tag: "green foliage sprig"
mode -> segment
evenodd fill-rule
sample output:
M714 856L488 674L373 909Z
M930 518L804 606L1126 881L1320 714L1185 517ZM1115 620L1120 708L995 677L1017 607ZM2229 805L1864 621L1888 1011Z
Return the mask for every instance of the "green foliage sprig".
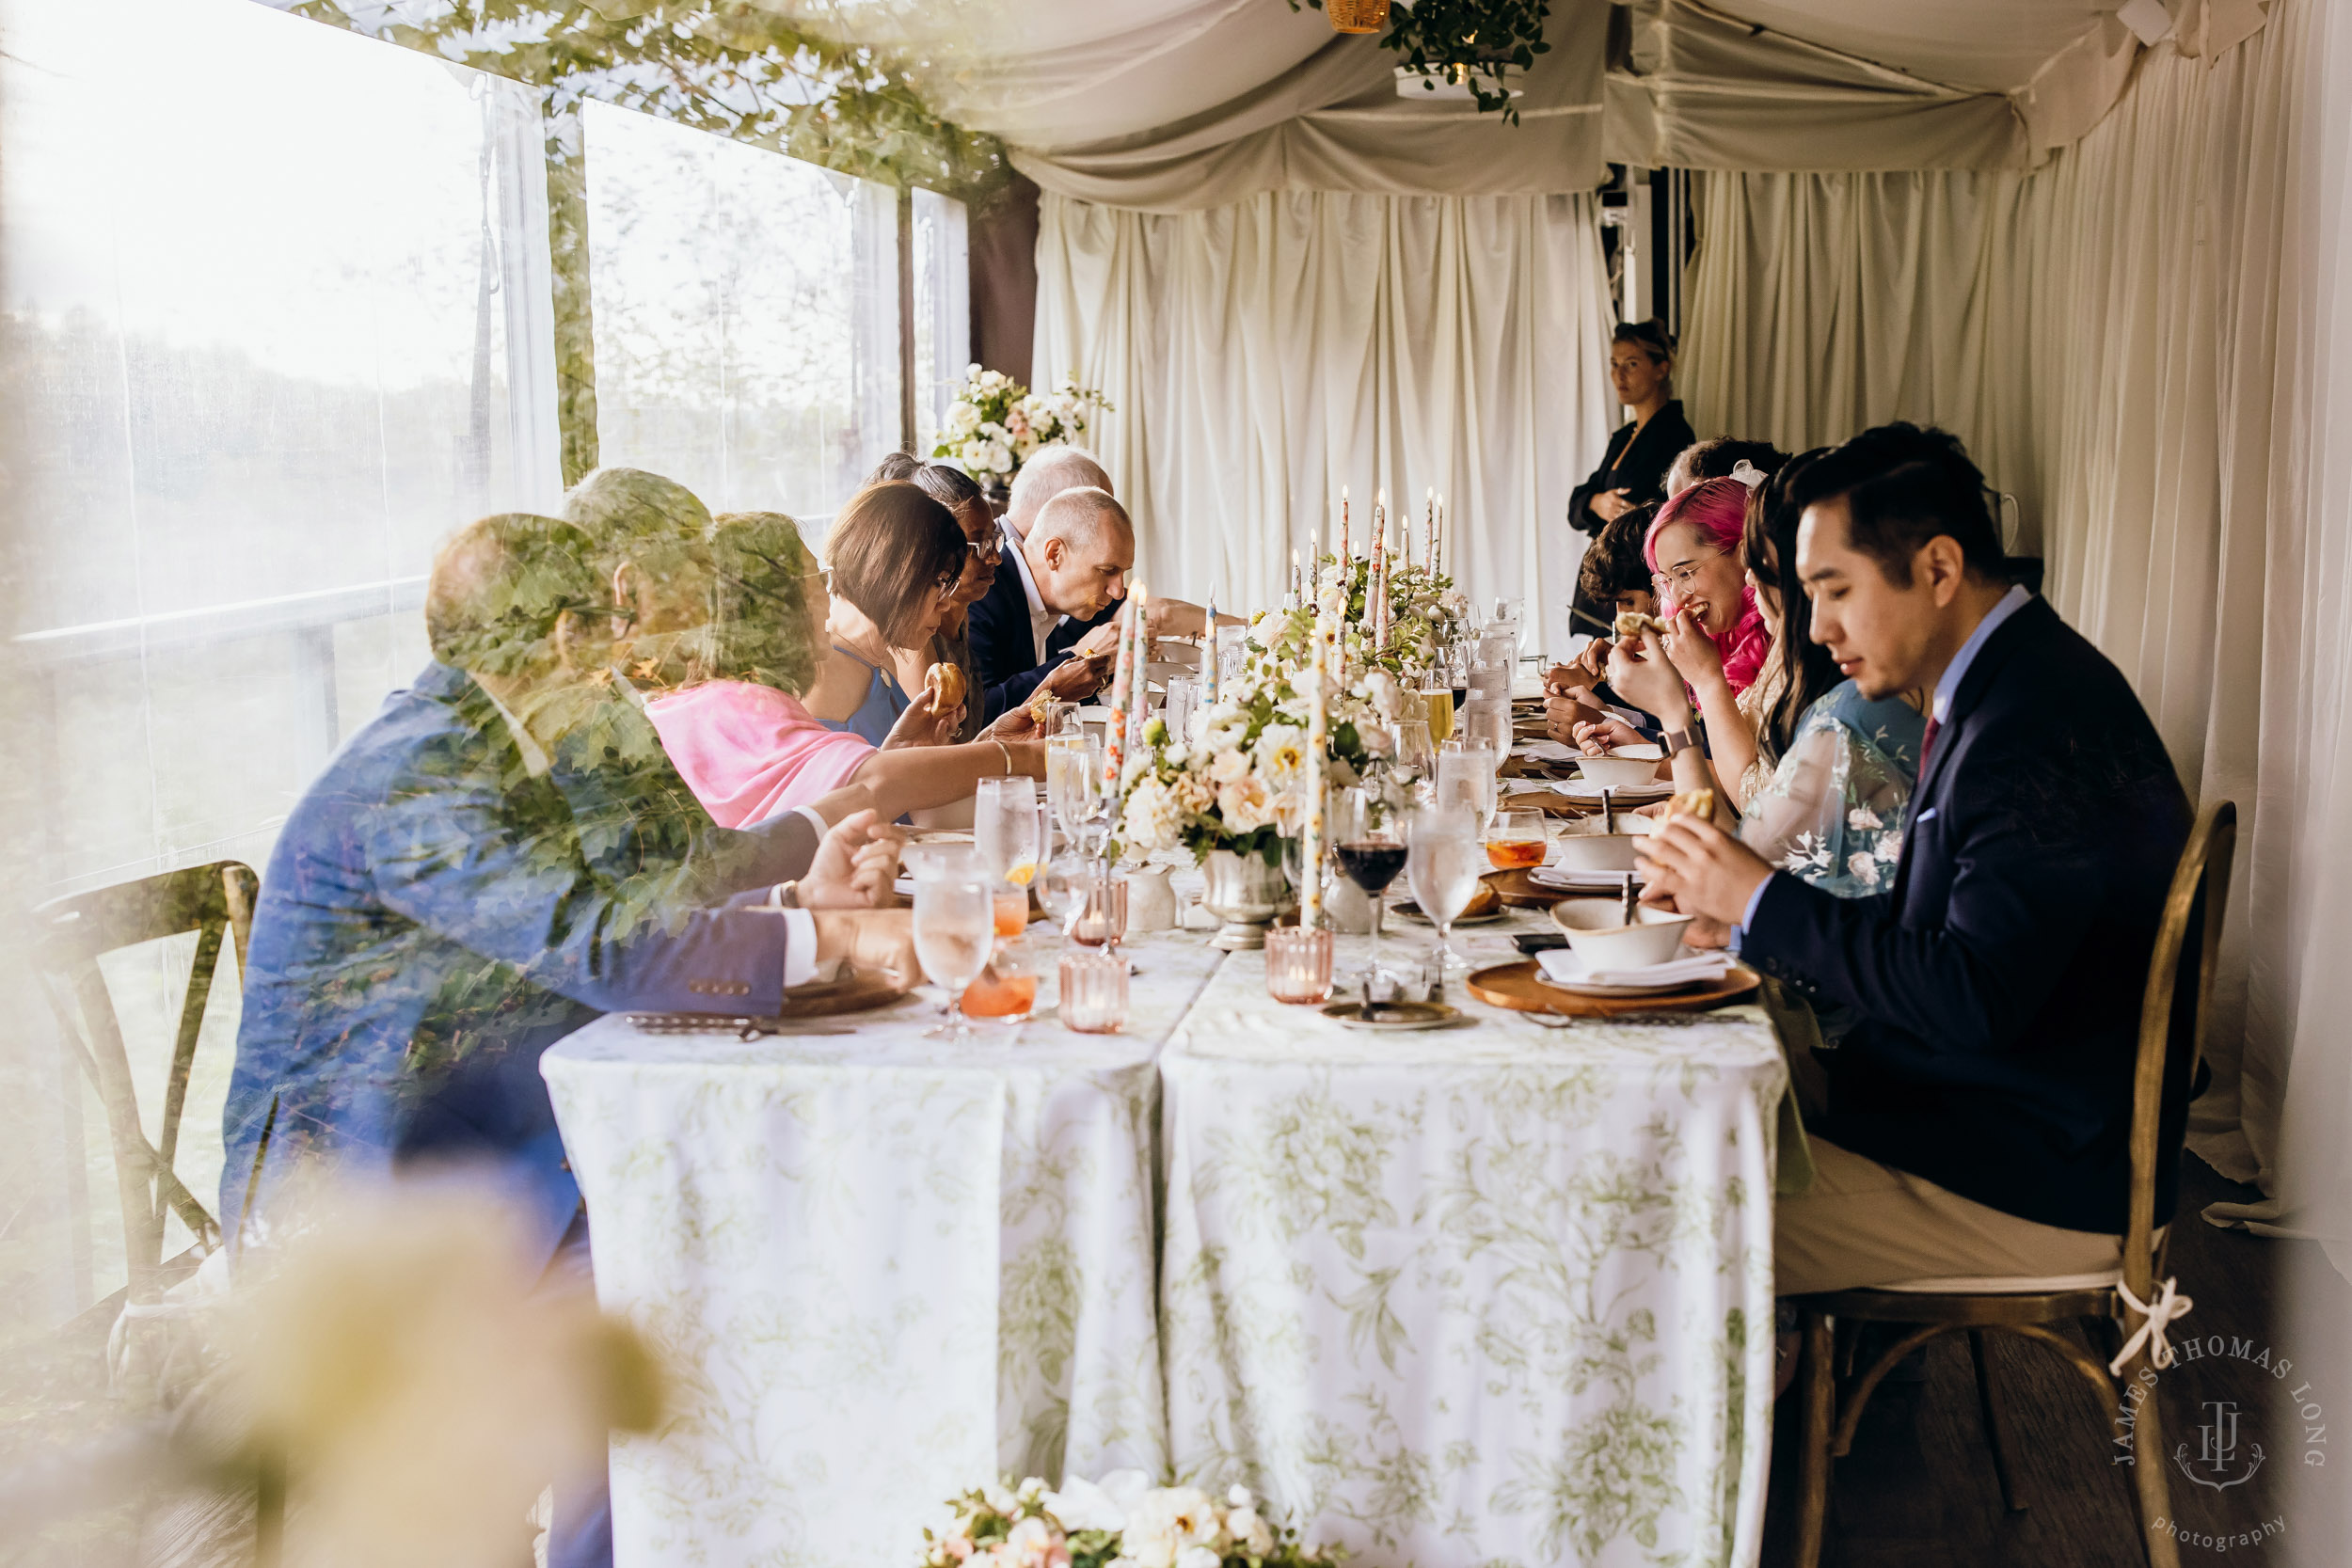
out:
M997 138L965 130L928 108L898 62L865 45L838 40L796 24L753 0L640 0L625 7L594 0L440 0L393 15L372 6L347 8L343 0L300 0L295 13L547 89L548 111L559 116L584 99L596 99L761 146L850 175L904 187L915 184L977 199L1002 183L1009 169Z
M1400 55L1405 67L1422 75L1424 87L1433 91L1438 80L1454 77L1467 87L1481 112L1499 111L1507 124L1519 122L1502 67L1530 70L1537 55L1549 51L1542 32L1550 8L1549 0L1419 0L1408 8L1392 6L1381 46ZM1321 10L1325 0L1303 0L1304 4ZM1302 0L1288 0L1295 11Z

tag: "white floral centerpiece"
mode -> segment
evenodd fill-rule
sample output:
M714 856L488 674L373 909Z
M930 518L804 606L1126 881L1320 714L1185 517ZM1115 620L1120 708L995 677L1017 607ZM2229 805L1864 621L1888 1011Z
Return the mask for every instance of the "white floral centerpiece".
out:
M1012 1489L997 1483L972 1491L951 1501L952 1520L944 1534L927 1529L920 1568L1332 1568L1343 1555L1336 1549L1302 1546L1296 1533L1267 1521L1246 1488L1233 1485L1221 1500L1196 1487L1153 1487L1142 1471L1116 1471L1098 1483L1073 1479L1057 1493L1033 1477Z
M1036 394L1003 373L974 363L967 367L966 380L950 407L933 455L954 459L977 480L1006 483L1040 447L1057 442L1074 442L1086 436L1093 411L1109 411L1112 406L1098 391L1079 388L1067 376L1052 394Z
M1142 745L1129 757L1123 773L1121 845L1132 858L1183 845L1200 860L1220 849L1280 865L1280 840L1298 834L1307 809L1309 692L1302 677L1311 654L1314 617L1311 610L1263 612L1251 626L1245 668L1221 692L1218 701L1195 712L1186 735L1172 736L1160 717L1146 721ZM1376 669L1335 688L1328 705L1327 780L1335 788L1355 784L1369 757L1367 742L1378 719L1392 716L1397 699L1393 679Z

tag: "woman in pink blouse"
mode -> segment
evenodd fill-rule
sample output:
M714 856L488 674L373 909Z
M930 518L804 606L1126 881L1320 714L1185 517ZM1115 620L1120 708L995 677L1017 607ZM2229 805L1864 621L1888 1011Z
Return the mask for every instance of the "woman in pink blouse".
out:
M1043 778L1043 747L1039 740L985 738L962 745L939 744L961 720L961 705L935 713L926 696L910 705L880 749L849 732L832 730L812 717L798 699L816 671L813 627L824 626L831 606L821 572L808 554L793 521L779 513L722 514L710 536L714 576L709 623L677 641L647 675L649 715L673 763L714 820L726 828L762 821L853 782L872 790L883 819L971 797L980 778L1018 775Z

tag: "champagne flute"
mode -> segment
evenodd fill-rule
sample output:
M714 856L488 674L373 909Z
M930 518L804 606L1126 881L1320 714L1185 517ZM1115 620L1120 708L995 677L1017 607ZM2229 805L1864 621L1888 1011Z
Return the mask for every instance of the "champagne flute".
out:
M946 990L941 1022L926 1033L926 1037L942 1037L960 1043L972 1033L960 1006L964 992L987 966L994 942L992 888L982 880L945 877L916 881L913 920L915 953L928 979Z
M1081 732L1049 736L1047 743L1047 791L1052 809L1066 837L1074 843L1080 839L1080 826L1092 815L1094 801L1103 792L1102 775L1104 765L1103 743L1099 737Z
M1365 974L1377 986L1391 976L1382 960L1386 890L1405 867L1407 850L1396 832L1392 816L1375 793L1359 787L1338 792L1335 797L1333 842L1337 868L1368 895L1373 905L1373 948Z
M1422 720L1408 719L1395 721L1391 728L1393 746L1393 764L1402 772L1409 772L1411 779L1433 779L1436 752L1431 726Z
M1407 879L1411 892L1422 911L1440 932L1437 959L1448 971L1468 969L1468 962L1451 948L1451 927L1477 892L1480 875L1477 818L1470 808L1463 806L1423 808L1415 812L1408 824Z

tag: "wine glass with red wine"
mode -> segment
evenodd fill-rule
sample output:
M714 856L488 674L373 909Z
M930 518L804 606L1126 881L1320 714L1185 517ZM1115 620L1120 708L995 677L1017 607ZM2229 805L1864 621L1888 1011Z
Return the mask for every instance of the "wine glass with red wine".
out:
M1339 870L1366 894L1373 906L1373 949L1366 974L1376 989L1385 986L1391 975L1382 961L1386 890L1406 868L1408 851L1395 812L1377 791L1359 787L1333 792L1333 855Z

